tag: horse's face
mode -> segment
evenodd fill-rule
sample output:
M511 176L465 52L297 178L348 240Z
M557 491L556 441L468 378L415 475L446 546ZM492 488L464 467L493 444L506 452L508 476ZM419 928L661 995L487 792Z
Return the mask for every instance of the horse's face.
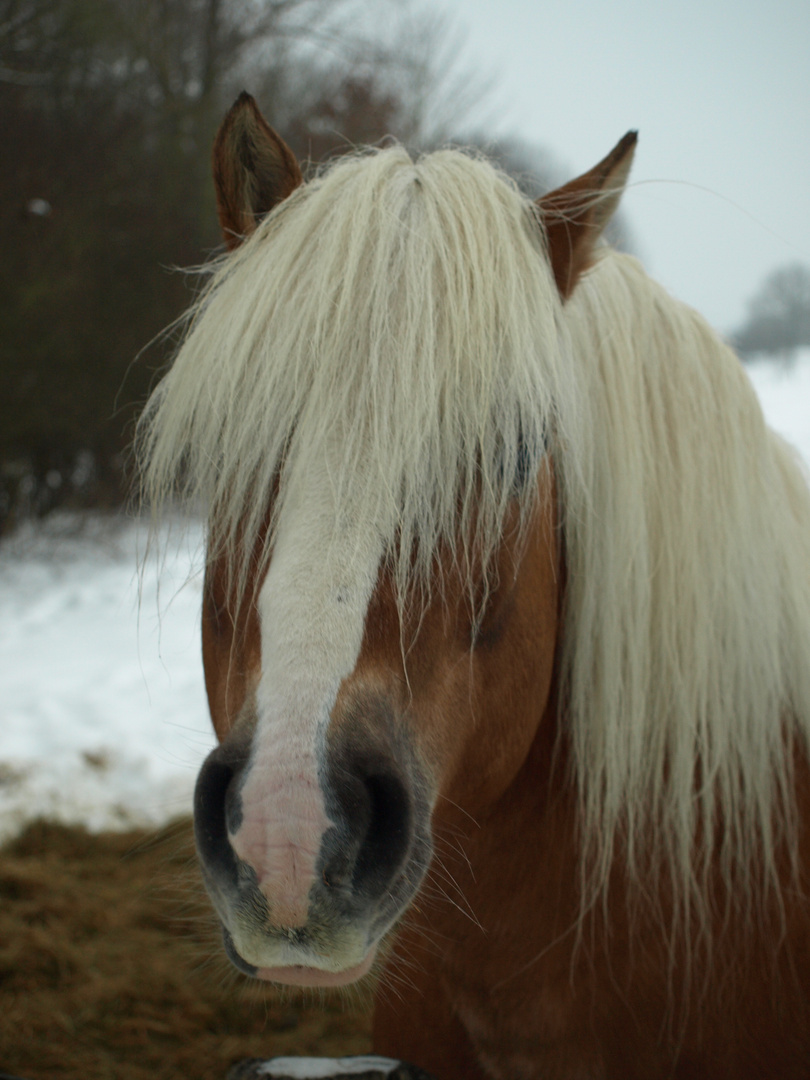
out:
M353 560L338 568L306 512L281 526L266 574L247 593L256 600L237 605L227 585L231 577L225 557L209 564L203 612L203 654L210 707L220 746L209 756L198 781L195 805L196 830L205 879L225 930L226 947L237 966L274 981L334 986L357 979L370 968L378 943L416 894L431 859L433 826L447 808L459 807L475 819L501 796L525 762L549 695L557 630L558 574L553 476L550 467L541 469L537 520L522 551L508 538L497 555L496 584L477 618L453 558L438 559L432 598L401 618L393 582L375 548L363 553L352 536L326 538L332 550L346 540Z
M226 554L209 560L203 616L204 667L211 711L220 743L201 770L195 797L196 835L206 883L224 927L226 947L237 966L275 981L321 985L349 983L370 969L378 943L411 902L430 864L434 832L452 807L478 819L504 794L527 760L549 699L557 634L559 588L553 468L547 458L539 470L535 515L518 550L516 521L506 521L488 596L474 598L476 573L460 575L454 551L437 552L429 594L400 604L387 561L396 525L358 520L350 498L337 506L332 481L342 459L338 450L335 460L311 461L288 481L267 560L267 533L256 536L253 565L261 566L239 604L228 585L234 576ZM302 182L292 154L243 94L221 126L213 153L220 222L229 248ZM545 246L559 293L565 300L590 259L593 244L615 205L630 164L635 137L630 133L596 169L547 197L538 207L545 224Z

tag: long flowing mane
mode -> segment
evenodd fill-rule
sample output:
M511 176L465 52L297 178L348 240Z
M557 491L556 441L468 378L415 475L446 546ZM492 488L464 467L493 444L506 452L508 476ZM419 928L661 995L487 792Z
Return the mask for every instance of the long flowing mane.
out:
M401 593L420 575L427 578L438 543L463 539L487 560L499 543L507 509L516 493L530 522L534 488L515 489L514 477L550 452L558 480L567 574L563 651L564 716L581 803L587 897L604 890L619 843L633 875L651 867L668 872L682 910L700 897L711 861L718 855L728 881L748 886L754 866L772 881L780 845L795 843L792 767L794 742L806 748L810 728L810 499L804 476L790 449L766 427L753 391L738 361L696 314L668 297L631 258L605 251L563 306L556 289L534 207L489 163L446 150L414 161L397 146L343 160L286 200L235 253L215 265L173 367L150 400L139 433L146 497L157 507L177 488L212 513L213 550L234 549L261 530L274 492L269 552L292 474L339 451L335 503L388 539Z
M603 889L619 836L632 875L651 867L671 874L677 915L704 914L710 868L717 862L731 892L743 906L753 900L755 883L775 883L777 857L795 859L796 827L793 775L795 750L807 752L810 721L810 495L802 465L793 449L766 426L758 400L738 359L697 313L670 298L631 258L609 252L583 281L565 310L587 417L575 455L576 469L566 488L567 620L564 643L574 757L580 785L584 836L594 886Z

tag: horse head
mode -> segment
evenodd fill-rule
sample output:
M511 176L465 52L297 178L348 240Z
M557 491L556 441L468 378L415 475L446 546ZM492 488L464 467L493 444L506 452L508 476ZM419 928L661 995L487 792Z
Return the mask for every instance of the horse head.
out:
M403 544L395 509L387 520L361 513L337 490L341 460L338 431L316 459L306 454L286 478L286 500L270 541L266 522L249 540L248 572L234 574L229 548L213 549L206 574L202 625L205 675L211 712L219 743L202 768L195 794L195 830L206 883L223 925L227 952L240 969L280 982L328 986L352 981L369 971L380 943L416 896L432 859L434 831L459 808L473 819L486 814L555 731L552 720L540 734L550 702L560 615L562 565L554 469L550 454L534 455L531 475L512 478L529 509L527 522L508 492L497 547L477 568L474 547L458 549L446 535L431 554L427 578L403 593L392 561L409 557L391 547ZM280 214L302 188L302 175L292 153L244 93L220 126L213 157L219 216L228 249L235 250L253 236L266 214ZM618 200L632 158L635 136L631 133L595 169L536 204L537 251L547 250L560 304L569 296Z

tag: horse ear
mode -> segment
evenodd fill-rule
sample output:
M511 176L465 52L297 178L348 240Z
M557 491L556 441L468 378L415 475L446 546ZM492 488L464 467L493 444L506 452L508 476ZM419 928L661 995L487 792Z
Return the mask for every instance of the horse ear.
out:
M287 145L267 123L251 95L243 91L223 120L215 138L213 150L213 172L219 220L227 249L232 250L256 229L257 222L302 183L302 174L295 157Z
M591 264L596 241L616 209L631 167L637 141L637 132L631 131L626 134L606 157L587 173L540 198L538 204L546 231L549 256L558 290L564 301L569 297L580 276Z

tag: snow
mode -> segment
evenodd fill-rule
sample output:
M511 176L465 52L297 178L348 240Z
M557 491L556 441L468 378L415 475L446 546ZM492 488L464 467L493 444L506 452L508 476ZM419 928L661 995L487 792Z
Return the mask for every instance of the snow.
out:
M195 775L213 741L206 708L199 640L201 533L199 526L164 538L160 561L151 556L138 574L147 529L123 518L59 516L39 526L27 526L0 546L0 840L14 834L30 817L42 815L67 822L85 822L92 830L156 824L189 811Z
M93 830L157 824L190 811L194 781L201 762L214 743L207 712L199 644L199 614L201 599L202 529L198 523L185 530L176 524L157 546L161 557L149 557L138 572L146 539L146 526L121 518L58 516L38 526L27 526L0 544L0 840L12 835L38 814L71 823L84 822ZM748 369L770 423L810 460L810 349L789 369L764 360Z

